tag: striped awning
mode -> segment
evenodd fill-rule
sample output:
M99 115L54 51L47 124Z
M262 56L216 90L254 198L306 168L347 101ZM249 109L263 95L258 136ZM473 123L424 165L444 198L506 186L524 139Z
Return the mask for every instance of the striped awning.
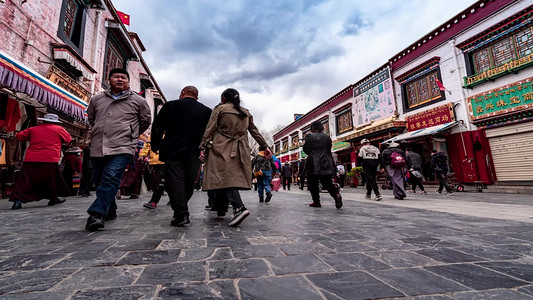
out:
M87 123L87 119L85 111L88 105L82 100L72 94L44 77L35 71L16 60L0 50L0 85L12 89L17 92L25 94L39 102L55 110L62 112L83 123Z
M442 131L452 127L458 124L458 121L453 121L455 122L451 122L429 127L414 131L404 133L397 136L391 138L381 143L384 144L394 141L395 142L426 136L435 134Z

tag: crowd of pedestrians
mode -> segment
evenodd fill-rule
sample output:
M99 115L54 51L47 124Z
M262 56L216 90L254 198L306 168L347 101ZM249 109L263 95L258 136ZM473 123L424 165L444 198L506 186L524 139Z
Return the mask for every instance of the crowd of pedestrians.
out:
M62 126L57 115L48 114L39 119L43 123L18 133L16 138L29 143L21 170L10 198L13 203L12 209L21 209L23 203L48 199L48 205L62 204L67 196L89 197L94 187L96 198L87 211L89 215L85 228L91 232L105 227L105 222L117 218L117 200L124 194L135 200L140 194L143 178L149 190L153 191L151 199L142 206L154 210L166 190L170 206L174 213L170 225L180 227L191 223L188 205L195 188L207 191L208 199L207 209L217 211L218 217L224 217L231 204L233 214L228 226L236 226L242 223L250 213L242 201L239 191L252 189L252 178L256 182L259 202L271 202L273 188L277 190L280 178L284 190L290 190L294 176L301 190L306 182L312 201L309 207L321 208L320 190L326 190L333 199L337 210L343 206L341 193L348 174L343 164L334 162L331 138L325 133L321 122L316 121L310 124L311 133L305 137L303 150L307 155L296 170L288 163L283 164L275 157L255 125L250 111L242 107L239 91L227 88L221 95L219 105L211 109L199 102L199 92L195 86L187 86L182 89L178 100L165 103L154 119L149 140L145 142L139 140L141 134L149 128L151 117L150 109L144 99L129 88L129 73L122 69L112 69L109 75L110 89L92 98L87 110L91 131L91 143L83 149L71 143L72 138ZM410 192L415 193L418 187L424 195L422 157L409 147L403 151L396 142L390 142L382 152L367 139L363 139L357 155L366 183L366 198L370 200L373 192L377 202L382 198L376 178L384 173L392 184L394 198L401 200L407 197L405 186L407 178L411 186ZM454 194L447 182L448 164L445 153L432 150L430 166L440 183L437 193L442 194L444 187L448 195ZM252 158L248 139L250 135L258 144L259 152ZM61 152L62 145L69 145L65 152Z

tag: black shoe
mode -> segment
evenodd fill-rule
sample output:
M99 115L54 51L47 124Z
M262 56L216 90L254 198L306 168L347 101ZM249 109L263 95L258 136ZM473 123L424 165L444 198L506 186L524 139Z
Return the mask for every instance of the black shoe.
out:
M343 206L342 197L340 193L337 193L335 197L335 205L337 209L339 209Z
M101 228L105 228L105 224L100 215L92 215L88 217L87 224L86 223L85 229L92 232L96 231Z
M67 200L65 199L61 199L57 198L53 200L50 200L47 205L50 206L54 206L54 205L63 203Z
M189 216L185 215L177 217L176 218L172 220L170 224L171 226L182 227L188 224L190 224L190 221Z
M272 197L272 193L268 192L265 199L265 202L268 202L266 203L270 202L270 201Z
M234 213L232 217L232 221L230 221L228 225L234 227L232 226L237 226L242 223L242 222L250 213L245 207L244 205L243 205L238 208L234 209Z
M111 221L117 219L117 215L115 210L114 212L109 212L105 217L104 215L103 220L107 222L107 221Z
M11 209L13 210L17 209L21 209L22 207L22 203L19 201L15 201Z
M264 202L264 196L259 196L259 202Z
M212 206L211 205L207 205L206 207L205 205L205 210L211 210L212 208Z

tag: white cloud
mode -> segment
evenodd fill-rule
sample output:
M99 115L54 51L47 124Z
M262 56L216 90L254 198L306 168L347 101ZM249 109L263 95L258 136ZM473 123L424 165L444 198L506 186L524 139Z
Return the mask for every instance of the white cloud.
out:
M166 0L112 0L117 9L131 15L131 30L138 33L147 48L144 57L168 100L176 98L183 86L193 84L199 88L201 102L214 107L219 101L220 93L229 86L240 90L245 106L250 109L257 124L267 130L280 124L285 125L293 121L293 113L305 113L349 85L356 82L385 63L390 58L418 39L472 4L475 0L449 0L445 2L432 0L391 0L369 1L339 0L261 1L257 0L227 1L203 0L178 1Z

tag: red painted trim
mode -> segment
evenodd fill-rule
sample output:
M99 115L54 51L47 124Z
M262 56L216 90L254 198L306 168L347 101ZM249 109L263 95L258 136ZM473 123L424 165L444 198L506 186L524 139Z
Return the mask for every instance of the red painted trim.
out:
M334 114L336 114L344 110L352 107L352 103L347 103L349 104L343 105L343 106L339 108L334 111L331 112Z
M428 34L406 48L399 53L392 57L389 61L392 70L398 69L413 60L426 53L431 49L436 47L477 23L485 19L504 7L516 1L514 0L481 0L472 5ZM471 12L472 9L476 9L474 13ZM463 15L467 16L463 20ZM459 22L454 23L455 19ZM483 7L479 6L484 3ZM440 30L444 27L444 31ZM451 27L447 28L448 24ZM437 36L434 35L438 32Z

